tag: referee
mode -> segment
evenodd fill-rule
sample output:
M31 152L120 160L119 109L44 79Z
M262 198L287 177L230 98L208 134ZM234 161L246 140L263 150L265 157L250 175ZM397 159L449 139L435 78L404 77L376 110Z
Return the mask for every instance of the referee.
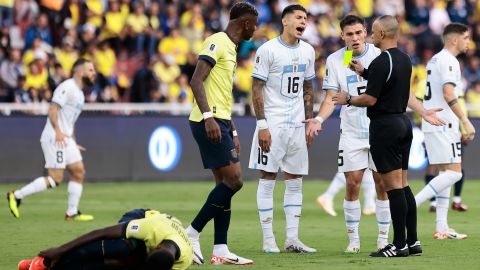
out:
M435 125L442 125L443 121L436 117L436 110L425 110L422 106L410 92L410 81L412 66L409 56L400 51L397 47L399 28L398 23L394 17L387 15L377 18L372 27L372 39L375 46L381 49L382 53L372 61L368 69L364 69L359 62L353 60L349 67L368 80L366 93L354 97L343 91L338 93L333 99L336 104L346 104L359 107L368 107L367 115L370 119L370 151L377 170L381 175L390 203L390 208L394 232L393 244L389 244L384 248L370 254L371 257L404 257L410 255L421 255L422 251L417 235L416 205L414 196L408 184L407 178L409 154L412 140L412 127L409 119L405 114L407 105L416 112L420 113L425 120Z

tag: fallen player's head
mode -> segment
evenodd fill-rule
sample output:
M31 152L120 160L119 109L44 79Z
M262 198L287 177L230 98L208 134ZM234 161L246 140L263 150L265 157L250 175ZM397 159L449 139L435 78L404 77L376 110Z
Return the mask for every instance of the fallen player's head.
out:
M173 267L175 260L178 260L180 253L179 248L173 241L169 240L164 240L158 245L156 249L151 252L147 257L146 262L146 270L169 270Z

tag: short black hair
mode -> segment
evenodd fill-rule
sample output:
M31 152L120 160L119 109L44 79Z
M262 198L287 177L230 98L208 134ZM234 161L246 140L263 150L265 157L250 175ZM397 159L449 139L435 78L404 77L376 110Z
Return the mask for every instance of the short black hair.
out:
M258 12L255 7L251 4L247 2L239 2L235 4L234 4L230 11L230 20L233 20L241 17L247 15L251 15L256 17L258 16Z
M146 269L149 270L171 270L173 266L175 259L174 255L170 252L167 250L161 249L163 250L155 250L150 253L147 258L145 263L146 265Z
M460 23L450 23L445 27L443 32L443 36L445 36L452 33L457 34L462 34L468 31L469 30L468 26L465 25Z
M284 9L281 17L282 19L288 14L294 13L294 11L299 10L304 12L307 13L306 9L301 5L297 4L292 4L294 5L290 5L285 8Z
M90 63L91 61L84 58L79 58L73 65L72 70L74 74L78 68L79 67L85 64L86 63Z
M355 15L350 14L350 15L345 16L340 22L340 27L343 32L344 27L357 24L365 25L365 22L363 18Z

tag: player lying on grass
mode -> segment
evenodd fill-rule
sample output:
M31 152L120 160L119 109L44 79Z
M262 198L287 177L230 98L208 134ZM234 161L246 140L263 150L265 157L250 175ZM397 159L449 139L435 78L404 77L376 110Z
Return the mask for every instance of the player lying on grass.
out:
M75 270L126 269L186 269L191 265L193 253L191 245L180 221L174 217L154 210L136 209L123 215L118 224L89 232L59 247L49 249L42 251L32 260L24 260L19 263L18 270L41 270L45 269L58 270Z

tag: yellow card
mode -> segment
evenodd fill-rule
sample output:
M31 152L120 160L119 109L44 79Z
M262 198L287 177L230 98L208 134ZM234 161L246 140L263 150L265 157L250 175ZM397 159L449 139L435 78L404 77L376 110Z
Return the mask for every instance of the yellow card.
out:
M343 62L344 66L348 66L350 63L352 59L353 53L353 51L351 50L346 50L344 54L344 60Z

